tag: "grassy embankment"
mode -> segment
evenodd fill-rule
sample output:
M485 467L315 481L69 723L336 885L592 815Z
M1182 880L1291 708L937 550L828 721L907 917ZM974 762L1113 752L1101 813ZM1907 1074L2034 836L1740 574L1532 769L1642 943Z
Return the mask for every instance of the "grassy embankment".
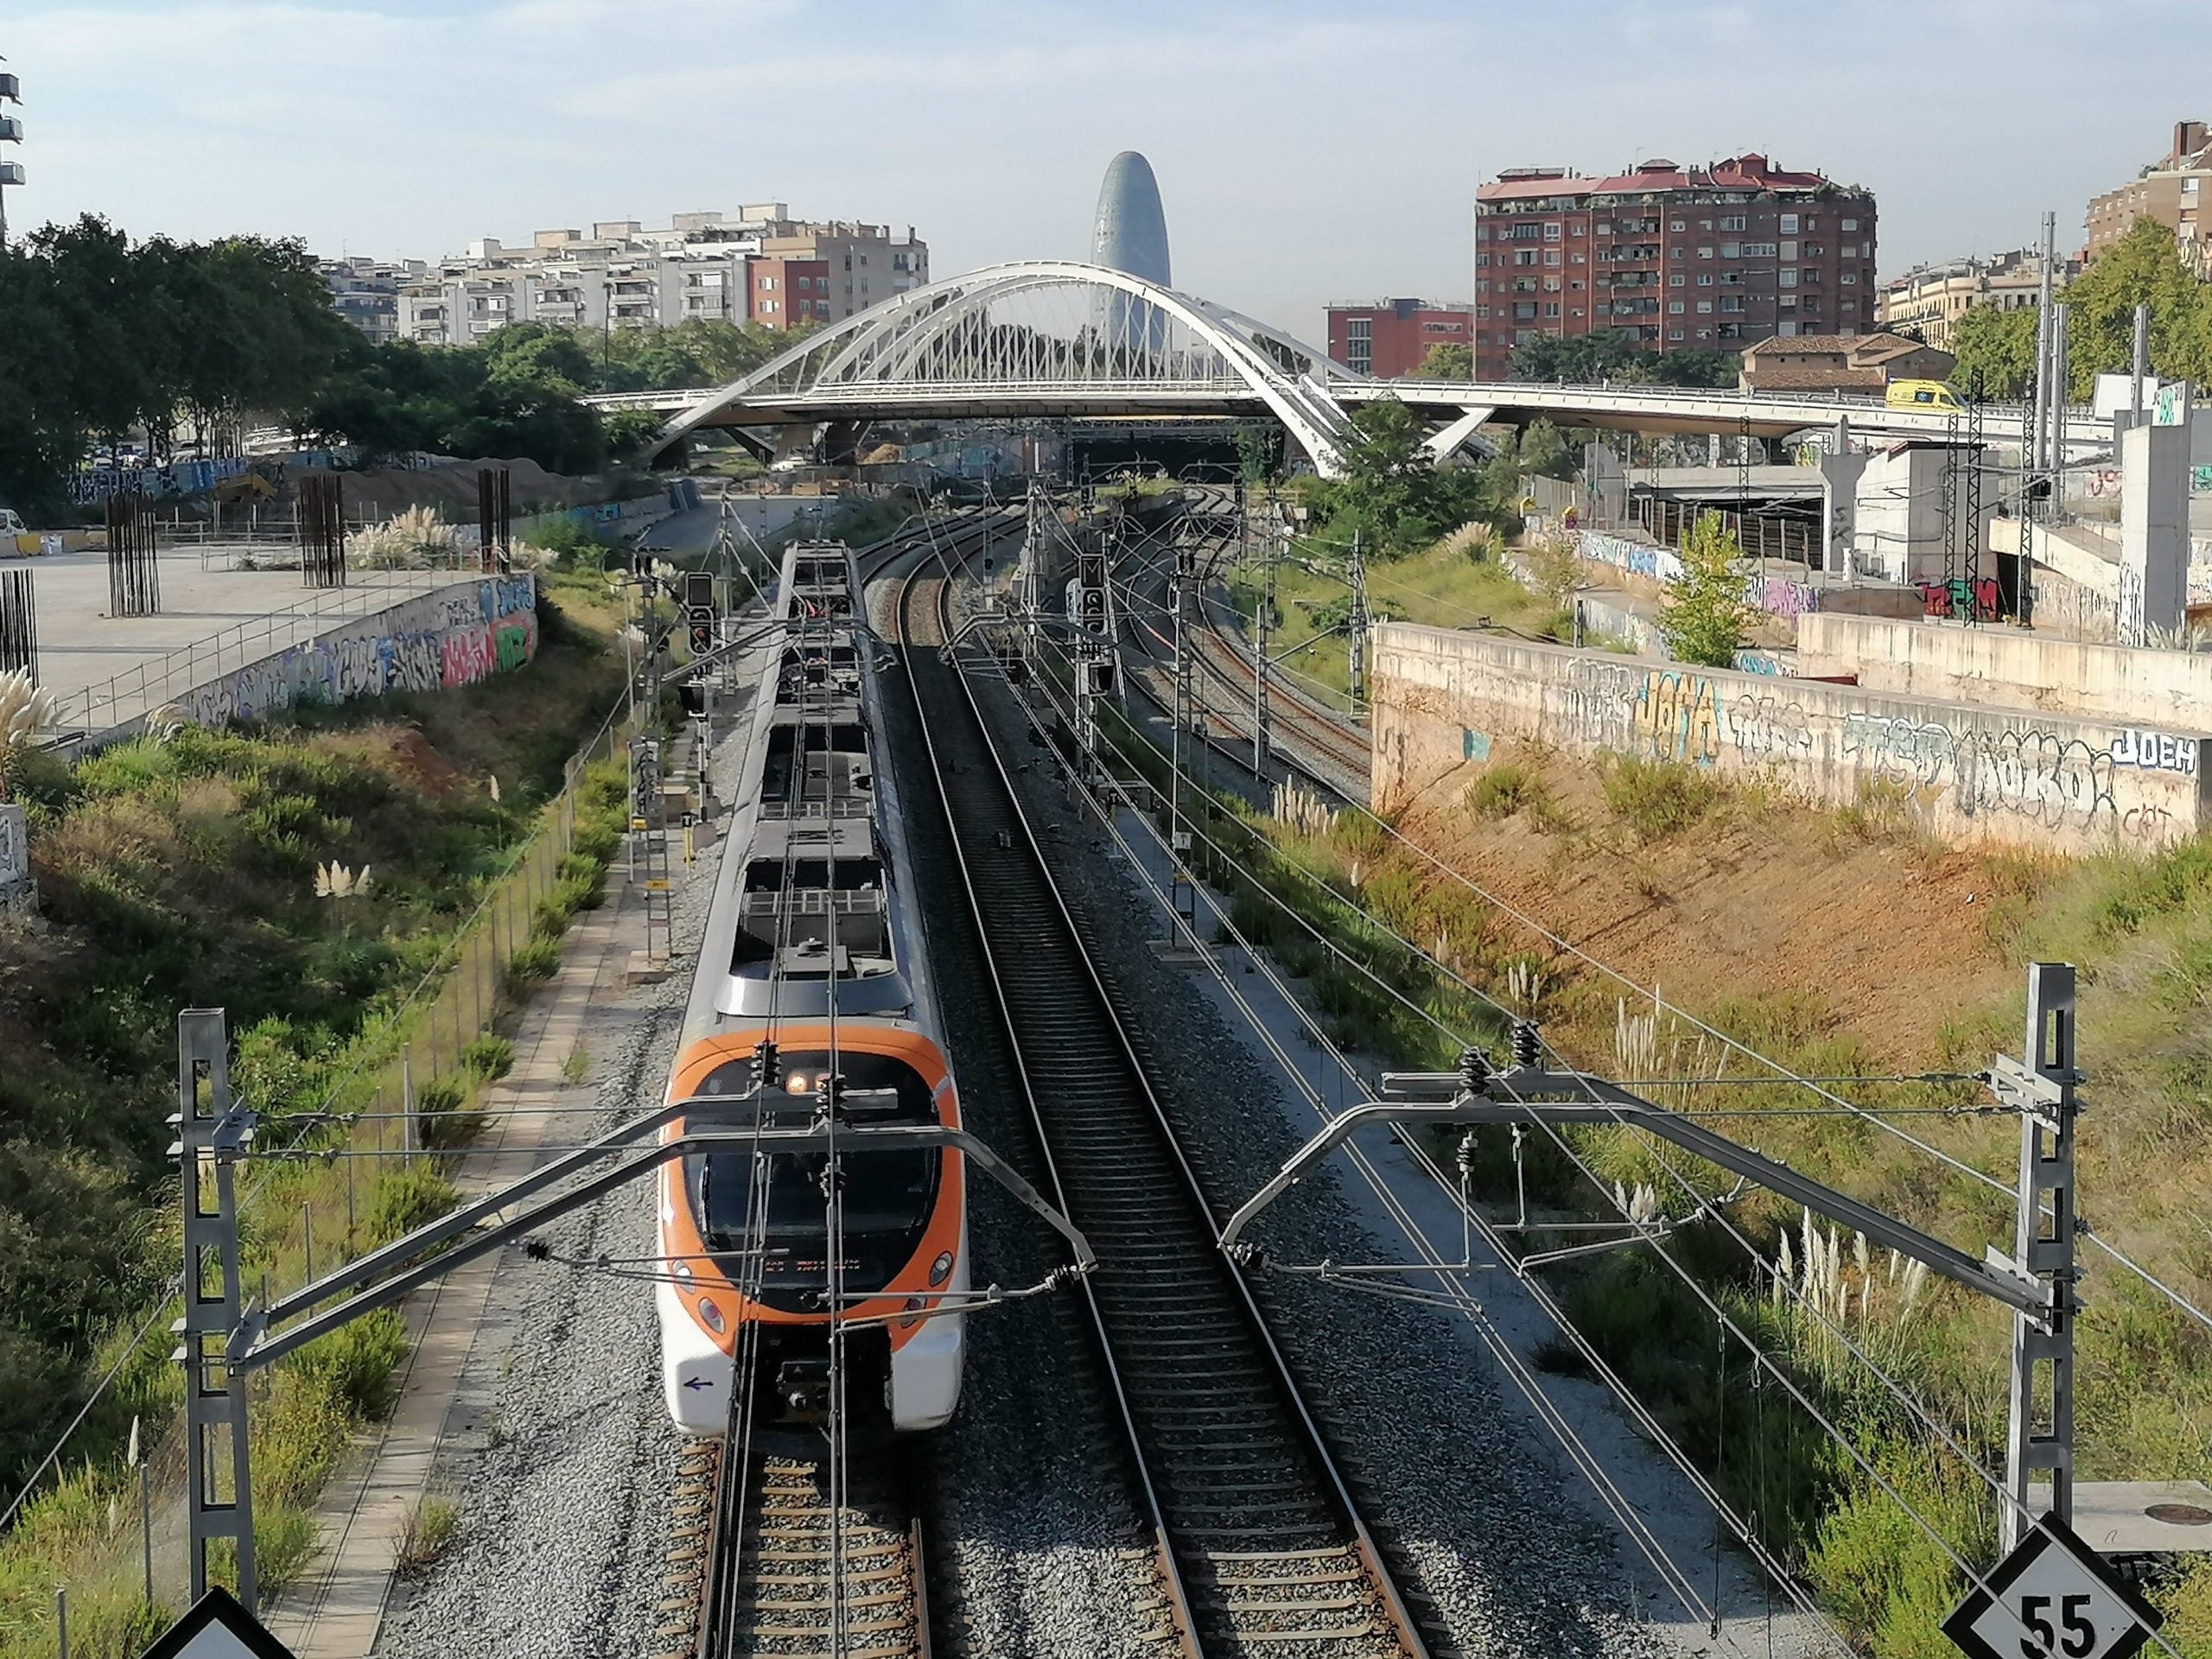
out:
M1535 752L1491 764L1418 826L1425 841L1448 828L1478 874L1484 838L1547 870L1554 897L1609 882L1599 909L1650 909L1660 932L1694 886L1741 884L1764 863L1785 894L1812 857L1872 870L1872 909L1921 904L1915 884L1938 873L1982 902L1956 913L1956 950L1977 989L1958 1003L1941 947L1923 952L1923 999L1955 1010L1898 1036L1853 1027L1837 1009L1855 988L1827 964L1798 976L1771 955L1708 952L1698 1015L1802 1076L1979 1071L2019 1036L2019 969L2036 958L2081 963L2084 1212L2100 1233L2202 1306L2212 1302L2212 1233L2199 1197L2212 1179L2212 1058L2202 1014L2212 995L2212 843L2070 863L1944 851L1920 841L1890 803L1834 814L1679 767L1611 759L1596 767ZM1501 1020L1434 965L1541 1021L1548 1041L1574 1063L1618 1077L1742 1076L1745 1061L1528 931L1353 812L1299 829L1222 801L1198 826L1230 855L1197 861L1232 897L1234 925L1303 975L1337 1041L1412 1067L1448 1065L1461 1036L1495 1044ZM1960 1591L1949 1563L1848 1454L1827 1439L1737 1345L1722 1368L1716 1321L1652 1249L1546 1270L1577 1324L1870 1652L1902 1658L1941 1650L1936 1625ZM1970 1560L1990 1559L1996 1513L1987 1491L1815 1316L1778 1291L1777 1266L1986 1466L2002 1467L2007 1319L2001 1311L1821 1227L1808 1244L1802 1215L1756 1191L1726 1206L1760 1262L1712 1220L1687 1224L1662 1246ZM2080 1471L2085 1478L2212 1477L2212 1344L2205 1330L2088 1246L2078 1411ZM1799 1087L1710 1085L1647 1090L1670 1105L1720 1113L1723 1131L1970 1249L2010 1238L2012 1203L1857 1119L1785 1115L1823 1103ZM2011 1118L1947 1114L1987 1103L1973 1084L1850 1085L1854 1103L1916 1114L1898 1121L1916 1136L2009 1183L2018 1131ZM1605 1182L1652 1188L1663 1214L1684 1215L1733 1179L1629 1130L1585 1129L1566 1138ZM1604 1209L1561 1150L1531 1135L1524 1174L1539 1214L1580 1218ZM2182 1652L2212 1656L2212 1572L2202 1569L2160 1590ZM1476 1141L1478 1192L1503 1211L1515 1189L1508 1139L1499 1131Z
M170 1427L181 1395L162 1305L177 1263L175 1178L163 1156L175 1090L175 1015L181 1006L226 1007L234 1043L233 1090L263 1116L262 1147L392 1155L255 1160L242 1173L247 1281L302 1283L309 1230L319 1269L417 1226L452 1202L441 1155L401 1159L397 1125L343 1115L371 1111L469 940L479 971L499 971L484 943L486 899L504 905L512 954L486 1004L485 1033L418 1089L426 1142L438 1149L466 1143L475 1090L512 1061L496 1026L558 962L559 938L574 911L598 903L605 868L619 844L626 788L618 764L586 775L572 849L556 866L541 850L567 760L597 727L621 687L601 578L551 580L536 662L467 690L307 709L245 730L179 733L117 747L71 768L32 759L19 767L13 791L29 808L46 927L0 930L0 1465L15 1488L111 1364L118 1374L0 1547L0 1655L50 1653L53 1588L69 1585L73 1653L132 1653L174 1609L142 1605L135 1486L122 1454L134 1415L143 1419L160 1474L178 1469ZM257 1546L264 1587L296 1574L314 1550L313 1498L359 1425L384 1413L404 1343L397 1314L387 1310L302 1351L257 1381L255 1398ZM375 878L365 897L317 898L315 867L333 860ZM158 1548L175 1504L156 1503Z
M1567 638L1570 620L1558 605L1516 580L1498 563L1494 541L1454 537L1402 559L1368 563L1366 575L1370 611L1377 618L1393 617L1444 627L1490 626L1554 640ZM1276 568L1276 614L1269 652L1308 690L1340 703L1349 690L1347 656L1341 628L1350 604L1345 582L1300 564ZM1262 569L1224 565L1230 600L1246 620L1248 635L1265 586Z

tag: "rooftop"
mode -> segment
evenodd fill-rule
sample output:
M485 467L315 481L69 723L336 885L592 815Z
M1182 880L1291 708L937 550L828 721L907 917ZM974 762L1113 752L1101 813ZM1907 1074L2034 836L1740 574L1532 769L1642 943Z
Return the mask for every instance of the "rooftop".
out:
M1606 196L1692 188L1726 190L1808 191L1830 187L1832 182L1820 173L1792 172L1773 168L1765 156L1751 153L1715 162L1708 167L1684 168L1670 160L1658 157L1641 163L1627 173L1596 179L1575 177L1548 169L1515 168L1503 170L1495 181L1481 186L1477 192L1478 201L1509 201L1563 196Z

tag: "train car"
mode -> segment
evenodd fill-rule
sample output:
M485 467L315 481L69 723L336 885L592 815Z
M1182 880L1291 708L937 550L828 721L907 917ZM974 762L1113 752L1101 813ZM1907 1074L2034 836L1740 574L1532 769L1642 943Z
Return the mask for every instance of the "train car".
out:
M771 1428L821 1425L830 1413L833 1317L840 1320L847 1428L913 1433L946 1423L960 1397L964 1338L958 1300L969 1287L964 1160L955 1148L869 1149L871 1126L960 1123L957 1094L943 1049L899 792L882 755L875 656L855 560L842 543L803 543L786 550L773 613L785 626L760 654L746 757L666 1099L728 1099L711 1127L806 1128L834 1108L839 1146L840 1313L829 1306L833 1256L823 1154L758 1155L737 1147L670 1163L659 1177L658 1224L665 1269L657 1287L666 1399L677 1426L696 1434L723 1432L736 1402Z

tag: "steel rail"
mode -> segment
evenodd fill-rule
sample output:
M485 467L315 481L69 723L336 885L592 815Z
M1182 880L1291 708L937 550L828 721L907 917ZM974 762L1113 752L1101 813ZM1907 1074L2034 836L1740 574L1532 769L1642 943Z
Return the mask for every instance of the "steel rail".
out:
M1248 1284L1216 1247L1216 1221L1113 1000L1036 841L964 670L937 652L909 651L909 679L982 954L1047 1168L1105 1250L1101 1272L1086 1281L1106 1378L1122 1409L1138 1481L1197 1653L1370 1655L1425 1659L1427 1647ZM938 586L938 627L950 635L949 579ZM919 582L910 575L900 601L909 617Z

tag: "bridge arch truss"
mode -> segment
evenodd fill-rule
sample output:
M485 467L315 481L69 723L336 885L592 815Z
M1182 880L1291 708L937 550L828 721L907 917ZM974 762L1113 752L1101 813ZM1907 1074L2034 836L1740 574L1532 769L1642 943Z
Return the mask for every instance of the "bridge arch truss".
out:
M914 289L795 343L754 372L683 410L653 440L656 453L701 428L995 416L1271 414L1325 475L1335 472L1348 423L1340 391L1364 380L1294 337L1212 303L1112 269L1073 262L1028 262L993 266Z

